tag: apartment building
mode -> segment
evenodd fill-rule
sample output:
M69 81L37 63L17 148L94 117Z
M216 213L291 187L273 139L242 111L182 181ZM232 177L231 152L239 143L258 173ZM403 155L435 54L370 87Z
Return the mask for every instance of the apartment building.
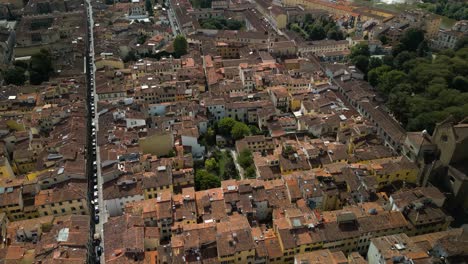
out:
M64 184L53 189L42 190L36 195L34 204L40 216L48 216L50 215L59 216L72 214L81 215L89 214L89 208L87 200L87 190L88 186L87 183L71 182L70 183Z

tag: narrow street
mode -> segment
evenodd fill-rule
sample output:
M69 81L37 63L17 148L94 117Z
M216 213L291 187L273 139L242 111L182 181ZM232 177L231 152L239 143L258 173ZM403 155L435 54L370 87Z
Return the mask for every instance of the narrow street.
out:
M95 250L99 246L104 248L104 232L103 225L107 220L107 214L104 206L103 191L102 187L104 182L103 181L101 173L101 166L99 148L97 145L97 135L99 128L97 109L98 96L96 92L95 74L96 70L95 64L94 41L94 37L93 32L94 24L92 8L90 0L86 0L88 19L88 45L88 69L87 73L88 83L88 100L88 115L90 127L88 141L89 139L88 146L91 146L87 153L93 153L88 155L88 162L92 165L88 179L92 184L89 185L90 211L94 228L90 229L95 233L90 234L92 238L96 235L101 239L98 241L93 241L93 263L105 263L104 252L100 257ZM96 204L99 211L98 213L96 210ZM93 183L97 179L97 184ZM96 186L97 188L97 197L96 194Z
M173 34L174 38L175 37L179 34L179 30L178 28L176 19L172 8L171 5L170 1L168 0L166 3L167 11L166 9L167 14L171 27Z
M237 154L235 150L233 149L229 149L230 152L233 158L234 163L237 170L239 174L240 179L243 180L244 180L244 172L243 168L239 165L237 158Z

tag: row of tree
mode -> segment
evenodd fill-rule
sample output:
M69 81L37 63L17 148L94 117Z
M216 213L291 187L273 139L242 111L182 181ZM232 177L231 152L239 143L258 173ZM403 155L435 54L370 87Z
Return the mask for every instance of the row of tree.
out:
M343 40L345 37L345 35L340 29L333 19L329 18L314 18L309 14L307 14L302 22L298 23L288 24L288 28L298 33L305 39L311 41L322 40L326 38L336 40Z
M375 87L379 93L386 101L386 105L398 120L410 131L420 131L425 129L432 132L436 122L440 121L451 115L460 120L468 115L468 47L462 48L455 51L451 50L443 51L437 54L431 54L422 31L415 29L409 29L403 36L400 43L394 50L393 55L386 55L382 59L370 57L368 45L358 45L352 49L351 60L358 68L364 72L369 83Z
M239 30L244 27L244 23L240 21L232 19L218 18L208 18L206 19L200 19L199 22L201 27L207 29L230 30Z
M425 57L429 53L429 48L427 40L425 40L423 31L419 29L412 29L407 30L402 37L398 45L393 48L393 56L386 56L382 59L371 57L368 45L366 44L358 44L351 48L350 61L367 76L367 73L371 70L382 65L383 63L388 64L393 64L394 62L398 64L409 52L420 57Z
M445 16L453 19L460 20L468 20L468 2L464 0L422 0L422 3L418 4L418 6L436 14Z
M192 0L190 1L191 3L194 8L211 8L212 2L212 0Z
M239 165L244 169L244 176L247 178L255 178L256 176L256 171L253 160L252 152L248 149L245 149L239 153L238 158Z

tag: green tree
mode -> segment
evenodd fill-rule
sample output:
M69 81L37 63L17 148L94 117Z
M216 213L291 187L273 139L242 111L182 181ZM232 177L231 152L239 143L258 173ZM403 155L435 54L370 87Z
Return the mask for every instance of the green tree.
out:
M448 17L452 19L459 20L464 20L468 19L468 3L462 0L458 1L458 0L449 1L445 0L424 0L416 6L427 10L430 12Z
M430 49L429 44L427 40L423 40L418 46L417 51L416 49L417 54L419 57L423 57L427 55L429 53Z
M295 150L292 146L288 145L287 146L283 148L282 152L283 156L288 157L291 155L292 155L297 152Z
M249 167L249 166L253 164L253 159L252 152L248 149L244 149L239 153L238 160L240 166L245 169Z
M44 79L41 73L38 72L33 70L29 70L29 80L30 84L35 85L40 85L44 80Z
M382 66L383 63L381 59L377 57L371 57L369 60L368 71L369 71L375 68Z
M27 62L20 60L16 61L14 61L13 64L15 66L23 69L26 70L29 68L29 64Z
M352 47L351 50L350 58L352 59L355 57L360 56L364 56L369 57L370 55L369 45L360 43Z
M24 84L26 80L25 74L25 70L22 68L18 67L14 67L6 70L3 72L3 77L6 84L11 84L19 86Z
M248 178L256 178L256 170L254 166L252 165L248 167L245 171L245 177Z
M453 79L452 84L452 86L456 89L462 92L468 92L468 78L463 76L457 76Z
M381 35L380 37L379 35L379 39L382 43L382 45L387 45L388 43L388 39L385 35Z
M262 131L255 125L249 125L250 133L250 134L255 135L261 135L262 133Z
M231 179L237 179L238 177L238 173L234 163L232 159L233 158L229 156L229 158L225 165L225 170L223 175L222 176L224 180Z
M172 149L171 149L168 154L169 159L171 157L175 157L176 155L176 151Z
M395 51L396 53L397 54L404 50L411 51L416 51L419 46L424 40L424 31L421 29L413 28L409 28L411 29L406 30L401 38L400 43L397 47Z
M311 14L309 13L307 13L304 18L304 22L305 24L309 24L314 22L314 20Z
M218 123L218 132L221 134L225 136L230 136L231 134L231 132L234 126L237 122L237 121L232 118L226 117L227 118L222 118Z
M465 36L458 40L456 44L455 45L455 49L456 51L463 48L468 47L468 36Z
M325 38L326 37L326 33L324 29L321 25L315 24L314 24L309 27L307 32L310 40L321 40Z
M205 168L210 172L217 172L219 168L218 163L215 158L210 158L206 160L205 161Z
M240 21L236 20L227 20L226 24L226 28L230 30L241 30L239 29L243 28L244 24Z
M391 55L385 55L382 59L383 64L388 66L392 67L394 66L393 61L394 57Z
M124 62L136 61L138 58L138 57L135 52L135 51L132 50L128 52L128 53L123 59Z
M339 40L343 40L344 38L343 32L338 29L334 28L327 32L327 37L328 39Z
M54 71L52 64L52 59L50 54L48 50L42 49L41 48L40 52L35 54L31 56L30 67L30 83L34 85L38 85L45 81L48 81L50 77Z
M216 145L216 135L214 130L211 127L207 129L207 131L204 136L205 141L208 146L212 146Z
M221 182L219 178L205 170L201 169L203 170L197 170L195 177L195 186L197 190L205 190L213 188L216 188L221 186Z
M383 65L381 66L376 68L369 71L368 74L368 81L372 86L376 86L379 84L380 78L383 74L392 70L392 68L387 65Z
M438 96L440 92L448 88L448 85L445 79L438 77L436 78L435 78L430 82L428 87L425 90L429 98L434 99Z
M408 119L409 115L408 116L409 111L408 100L406 100L410 97L411 87L408 83L404 83L402 84L397 84L393 90L388 96L387 105L397 119L404 123L406 123Z
M296 32L299 33L303 30L301 28L297 23L293 23L293 25L292 23L290 27L291 29L291 30Z
M202 28L211 29L216 29L223 30L221 29L234 30L239 30L243 28L244 27L244 23L238 20L215 17L214 18L210 18L200 19L199 22Z
M140 45L145 43L148 37L147 35L141 34L137 37L137 44L141 44Z
M413 59L416 57L415 53L407 51L401 51L394 59L394 66L399 69L403 69L403 64L408 61Z
M146 11L147 11L149 16L153 16L154 14L153 10L153 6L151 0L145 0L145 5Z
M187 54L188 47L188 43L185 37L181 35L178 35L174 40L173 44L175 57L179 58L184 55Z
M250 130L248 126L245 124L240 122L236 122L234 126L232 127L231 134L234 140L237 140L249 135L250 134Z
M359 55L352 58L352 63L360 70L365 74L367 74L368 67L369 63L369 57L363 55Z
M407 77L408 77L404 72L396 70L391 70L393 71L386 72L379 78L379 82L378 89L384 96L388 96L392 91L393 88L398 84L404 83L407 81Z

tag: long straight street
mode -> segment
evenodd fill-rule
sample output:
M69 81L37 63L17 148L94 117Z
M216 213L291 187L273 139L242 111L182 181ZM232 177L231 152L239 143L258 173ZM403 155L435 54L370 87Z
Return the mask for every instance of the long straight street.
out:
M103 225L107 220L107 216L104 204L102 187L104 182L101 176L101 165L99 152L99 148L97 145L97 134L99 130L99 126L97 108L98 98L96 92L96 88L95 73L96 69L95 65L94 40L94 35L93 31L94 25L92 6L90 0L87 0L88 28L88 63L89 67L87 72L89 101L88 106L88 115L90 126L90 133L88 138L91 142L88 156L89 162L93 164L89 175L88 179L92 184L89 185L89 198L91 199L90 206L90 211L92 216L92 221L94 224L94 234L91 234L94 239L93 243L94 247L93 249L95 258L92 263L105 263L105 258L103 253L101 255L97 252L103 252L104 241L104 230Z

